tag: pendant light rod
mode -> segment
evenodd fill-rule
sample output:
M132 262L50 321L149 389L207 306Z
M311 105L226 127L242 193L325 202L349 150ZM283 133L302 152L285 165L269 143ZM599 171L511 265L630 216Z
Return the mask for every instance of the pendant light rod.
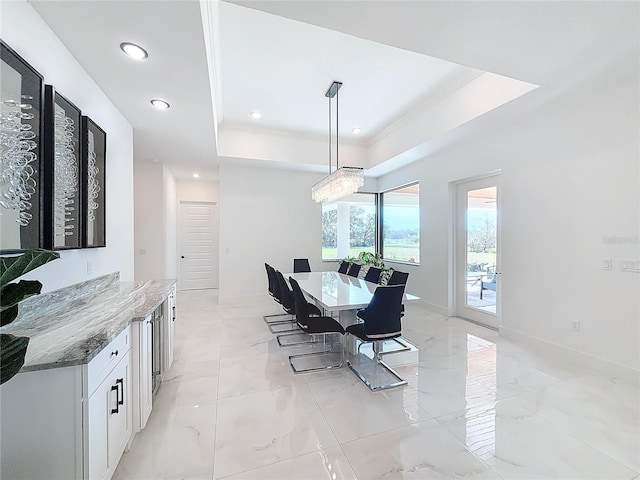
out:
M340 169L339 168L339 86L336 92L336 170Z
M358 188L364 186L364 169L361 167L339 167L339 96L338 92L343 83L334 81L329 88L325 95L329 100L329 174L312 186L312 197L314 201L325 203L335 201L345 196L358 191ZM336 170L332 172L331 158L332 124L332 115L331 99L335 97L336 100Z
M334 81L330 86L324 95L329 99L329 174L331 174L331 162L332 132L331 125L332 127L331 106L331 99L336 97L336 128L337 126L336 135L336 171L339 167L339 134L338 130L339 126L339 98L338 91L342 86L342 82Z
M329 134L329 174L331 174L332 170L331 171L332 165L331 161L332 151L332 131L331 126L332 126L331 105L331 100L329 97L328 107L329 105L329 113L328 117L329 121L329 126L328 130Z

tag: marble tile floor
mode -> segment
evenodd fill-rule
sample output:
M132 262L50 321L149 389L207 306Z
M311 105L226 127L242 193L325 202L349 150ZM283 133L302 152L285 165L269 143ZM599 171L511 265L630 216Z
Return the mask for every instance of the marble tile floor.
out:
M420 348L420 363L396 368L410 382L404 387L373 393L347 368L320 373L293 375L288 363L288 355L309 347L281 349L263 321L261 315L280 312L270 296L245 305L219 305L214 291L179 292L174 363L158 392L147 427L136 435L130 451L123 455L114 479L377 479L483 478L492 479L638 479L640 475L640 394L638 383L616 378L500 337L497 332L457 319L436 314L419 303L408 304L403 323L404 336Z

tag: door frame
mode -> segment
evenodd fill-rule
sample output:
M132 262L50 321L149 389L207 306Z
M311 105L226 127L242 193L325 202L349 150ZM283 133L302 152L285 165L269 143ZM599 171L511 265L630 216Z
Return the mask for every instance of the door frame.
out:
M502 321L502 252L501 231L502 219L501 168L487 173L450 182L450 196L451 202L449 260L449 312L451 316L455 316L499 331ZM474 314L469 315L470 311L465 311L460 308L461 303L466 296L466 288L462 288L461 273L464 273L464 281L466 286L466 269L462 272L463 265L466 265L466 245L461 245L462 226L460 222L465 220L464 233L466 240L466 214L464 220L459 217L461 189L470 186L474 183L483 183L484 180L487 186L495 185L497 189L496 208L496 272L498 273L496 289L496 313L492 314L473 309ZM476 188L484 188L481 184Z
M219 203L218 201L213 201L181 200L178 202L177 215L177 247L176 258L178 263L177 268L177 291L184 291L183 287L182 270L181 258L182 244L182 210L181 206L184 204L211 205L217 208ZM213 273L215 277L215 287L212 289L219 289L219 268L220 264L219 219L219 208L214 222L217 236L217 257L216 267Z

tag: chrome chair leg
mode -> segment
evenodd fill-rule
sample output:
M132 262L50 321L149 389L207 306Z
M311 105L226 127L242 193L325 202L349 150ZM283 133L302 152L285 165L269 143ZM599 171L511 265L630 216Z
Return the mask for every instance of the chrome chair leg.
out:
M321 334L323 337L323 343L325 347L325 350L321 352L316 352L293 355L289 356L289 362L292 369L295 374L316 372L340 368L344 365L344 345L340 341L340 361L338 364L326 365L312 368L298 369L295 365L295 360L299 358L312 357L320 357L336 353L330 349L332 348L326 349L326 339L327 335L336 334L343 335L337 332L331 332L333 333Z
M287 313L282 313L280 314L275 314L265 315L264 314L263 319L267 324L271 324L288 323L292 321L294 321L293 316ZM278 319L278 317L288 317L286 316L292 317L292 319L290 320L286 320ZM269 320L269 319L273 319L274 320Z
M392 368L381 359L383 354L382 349L383 340L379 340L374 342L373 343L373 348L374 358L371 360L377 365L379 365L392 375L397 380L381 385L374 384L348 360L347 363L349 368L370 390L375 392L392 388L408 384L408 382L404 379ZM368 342L361 342L360 346L364 343L370 343ZM358 347L358 351L357 355L360 355Z
M292 321L293 322L287 322L272 324L268 324L268 328L270 332L275 334L292 333L301 331L296 322Z
M319 343L319 341L314 339L314 335L307 334L307 333L300 329L294 333L286 333L276 336L277 342L280 347L285 347L301 345ZM288 343L282 340L289 337L294 337L299 336L308 340L296 341Z

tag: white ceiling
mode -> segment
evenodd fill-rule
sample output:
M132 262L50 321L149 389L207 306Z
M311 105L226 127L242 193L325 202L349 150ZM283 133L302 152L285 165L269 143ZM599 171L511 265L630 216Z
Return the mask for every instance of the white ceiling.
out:
M339 94L340 135L354 140L370 138L411 110L415 104L459 81L474 78L480 71L449 62L273 15L227 3L220 3L220 33L222 113L221 123L237 126L262 126L270 130L328 136L328 100L324 94L334 80L344 82ZM251 119L250 114L255 109L263 114L258 121ZM363 131L356 137L352 132L353 127L360 127Z
M136 161L150 161L154 159L176 167L193 166L193 170L207 170L216 160L212 107L199 4L194 1L73 1L43 0L30 2L68 49L131 124L134 130L134 157ZM128 58L118 46L126 41L143 46L149 53L148 59L142 62ZM172 105L168 111L159 111L150 105L151 98L165 99Z
M134 127L134 156L136 161L160 160L172 168L178 178L189 177L192 170L214 170L224 154L226 161L258 159L266 165L281 165L317 147L319 157L324 155L328 124L326 90L334 79L345 83L340 92L341 144L352 142L354 151L369 169L368 157L379 156L370 174L380 174L425 154L446 132L479 127L468 121L534 88L526 85L509 98L492 101L478 109L477 101L455 101L455 95L485 71L482 84L499 85L499 91L510 89L504 76L542 86L539 90L571 86L598 69L615 68L638 54L638 4L634 2L567 2L315 1L232 1L209 3L216 16L203 18L199 1L78 1L29 1ZM123 55L118 46L123 40L138 43L149 51L149 60L137 63ZM148 102L153 97L162 97L173 105L169 111L155 111ZM298 167L307 169L327 162L311 156L298 160ZM505 108L517 113L523 102L510 102ZM459 119L446 124L454 105ZM248 116L255 109L263 114L258 122ZM363 128L360 137L352 136L352 126ZM425 125L433 126L441 118L441 125L429 132ZM207 30L212 29L213 46L208 42ZM210 47L215 58L207 58L206 49Z

